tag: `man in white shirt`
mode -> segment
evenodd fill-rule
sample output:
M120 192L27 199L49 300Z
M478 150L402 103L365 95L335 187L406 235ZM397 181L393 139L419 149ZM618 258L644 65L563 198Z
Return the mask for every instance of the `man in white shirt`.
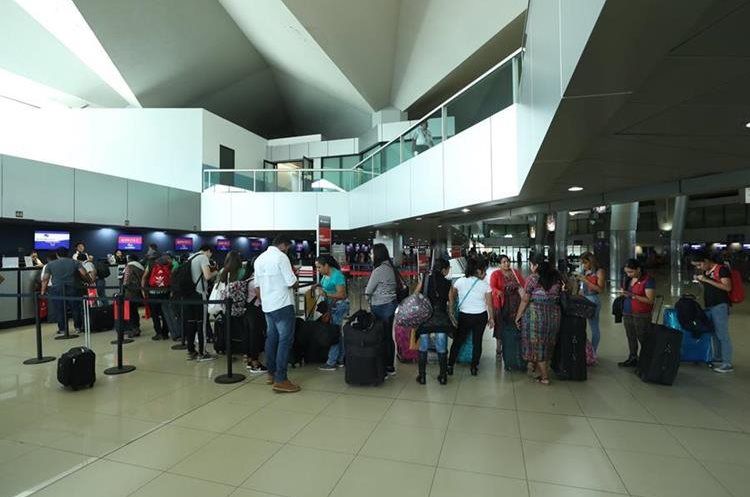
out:
M290 238L279 234L268 249L258 257L254 264L256 289L267 322L267 335L265 349L268 372L268 384L272 384L275 391L285 393L297 392L301 389L287 378L288 357L294 337L295 316L293 290L297 285L297 280L286 253L291 245Z
M434 146L433 138L431 133L428 128L428 122L425 120L415 129L411 136L412 140L412 148L414 156L419 154Z

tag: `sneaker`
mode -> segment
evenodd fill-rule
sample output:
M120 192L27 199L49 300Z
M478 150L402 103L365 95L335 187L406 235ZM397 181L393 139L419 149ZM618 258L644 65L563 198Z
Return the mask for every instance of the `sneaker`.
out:
M216 360L216 357L208 353L204 353L197 358L198 362L204 362Z
M397 373L394 367L388 367L387 369L386 367L386 372L387 376L395 376Z
M734 371L734 367L730 364L723 364L713 369L714 372L721 373L729 373Z
M159 335L154 335L152 338L153 341L158 341L162 340L162 337Z
M326 364L321 365L318 369L322 371L335 371L338 369L336 365L330 365L326 363Z
M249 372L253 374L258 374L267 372L267 368L263 365L259 363L256 365L248 364L246 367Z
M344 368L345 366L344 362L337 362L337 368Z
M198 354L195 352L188 352L187 355L187 361L193 361L198 359Z
M634 357L630 357L625 361L619 362L616 364L620 367L636 367L637 365L637 359Z
M56 336L63 336L65 335L65 331L63 330L59 330L56 332Z
M284 393L293 393L298 392L302 389L299 386L293 383L288 380L283 381L285 382L277 383L273 383L273 390L277 392Z

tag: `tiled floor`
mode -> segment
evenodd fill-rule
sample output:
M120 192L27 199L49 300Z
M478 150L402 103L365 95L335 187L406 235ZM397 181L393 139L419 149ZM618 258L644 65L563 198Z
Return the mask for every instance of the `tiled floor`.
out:
M139 368L126 376L106 376L101 372L114 361L111 333L93 335L93 345L99 361L96 388L75 393L61 389L56 380L56 362L28 367L20 362L34 353L34 334L31 328L0 331L0 497L32 494L61 497L114 496L353 497L446 497L454 495L528 497L608 497L627 495L643 497L750 496L750 336L750 303L738 307L732 317L737 373L720 377L703 366L683 364L674 387L647 385L615 365L626 354L623 329L602 312L603 336L600 362L585 383L555 382L548 388L530 382L523 374L507 374L495 366L493 341L488 337L479 377L471 377L462 366L446 387L437 384L432 364L427 386L414 383L415 366L401 364L398 375L379 388L347 387L342 372L322 373L312 366L290 371L304 391L295 395L276 395L256 376L236 385L218 385L212 379L225 370L225 362L196 363L184 361L184 353L144 337L125 347L125 360ZM45 330L45 353L57 355L80 341L53 341L49 325Z

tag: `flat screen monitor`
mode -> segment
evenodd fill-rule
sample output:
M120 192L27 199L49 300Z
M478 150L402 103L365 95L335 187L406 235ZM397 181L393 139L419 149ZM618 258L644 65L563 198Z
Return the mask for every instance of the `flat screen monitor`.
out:
M267 240L264 238L250 238L249 240L251 253L259 253L263 251L267 248Z
M119 250L134 251L138 251L142 250L143 242L143 236L139 235L118 235L117 243L117 247Z
M227 239L217 239L216 243L216 247L217 251L227 252L231 250L231 241Z
M175 251L193 251L193 239L188 237L179 237L175 239Z
M62 247L67 249L70 248L70 233L61 231L35 231L34 236L34 250L55 250Z

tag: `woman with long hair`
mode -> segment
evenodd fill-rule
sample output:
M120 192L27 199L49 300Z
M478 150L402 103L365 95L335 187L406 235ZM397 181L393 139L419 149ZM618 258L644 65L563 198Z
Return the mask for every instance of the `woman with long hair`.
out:
M425 280L420 279L414 293L425 293L433 308L433 317L415 331L419 340L418 374L416 381L422 385L426 383L426 368L430 336L434 332L436 349L438 354L439 368L438 382L442 385L447 384L447 342L448 334L452 329L448 315L448 304L451 288L451 284L447 277L450 271L450 264L445 259L438 259L434 262L431 274Z
M247 282L247 303L245 315L246 327L247 331L246 336L245 348L246 354L246 368L253 374L259 374L267 372L267 368L260 362L260 354L264 349L266 331L267 327L265 317L263 313L254 275L254 261L247 261L243 277Z
M635 259L629 259L624 266L625 277L621 294L625 296L623 307L623 320L629 347L629 355L626 360L618 363L619 367L635 367L638 363L638 353L639 343L642 344L645 335L651 327L652 315L655 298L655 280L643 270L641 263Z
M329 309L331 317L331 323L340 328L349 311L350 306L346 289L346 280L337 261L330 255L325 254L318 257L315 262L316 268L321 278L320 283L317 287L318 294L324 297ZM330 347L327 362L318 369L326 371L335 371L339 364L343 364L343 338Z
M525 281L520 271L511 267L511 259L503 253L499 258L499 268L490 275L490 286L492 290L493 306L495 314L495 324L494 335L497 345L497 356L501 358L502 337L504 333L518 333L515 323L515 318L520 301Z
M588 322L591 333L591 341L594 352L597 352L601 335L599 319L602 304L600 295L605 291L606 272L599 265L597 259L593 253L586 252L581 255L582 274L575 275L581 286L581 292L584 297L596 305L595 315Z
M494 328L494 314L490 286L484 279L486 275L486 262L478 258L468 258L465 273L466 274L455 282L449 296L449 316L455 320L453 312L458 311L458 321L453 323L457 329L450 351L447 372L451 376L460 348L470 335L473 347L470 371L472 376L476 376L478 372L478 367L482 352L482 337L487 324Z
M379 321L383 322L385 333L384 339L385 347L385 360L386 374L395 375L395 345L392 334L394 317L397 306L397 289L398 281L396 277L396 269L390 257L387 247L382 242L372 246L373 262L373 271L369 279L365 290L365 294L370 303L371 311Z
M516 316L516 324L521 330L522 355L528 366L529 375L539 374L537 381L545 385L550 385L550 363L554 349L561 319L560 298L562 284L560 275L542 255L535 255L530 262L531 274L527 277L523 295Z
M247 300L248 283L245 277L245 271L242 265L242 260L240 254L234 250L227 253L223 267L220 271L218 277L218 281L225 285L226 291L226 298L231 300L229 315L223 318L229 320L230 333L230 337L241 337L245 350L249 342L245 316L246 312ZM226 343L214 343L215 349L222 350ZM219 328L222 324L215 327L220 334ZM247 356L247 349L245 353Z

